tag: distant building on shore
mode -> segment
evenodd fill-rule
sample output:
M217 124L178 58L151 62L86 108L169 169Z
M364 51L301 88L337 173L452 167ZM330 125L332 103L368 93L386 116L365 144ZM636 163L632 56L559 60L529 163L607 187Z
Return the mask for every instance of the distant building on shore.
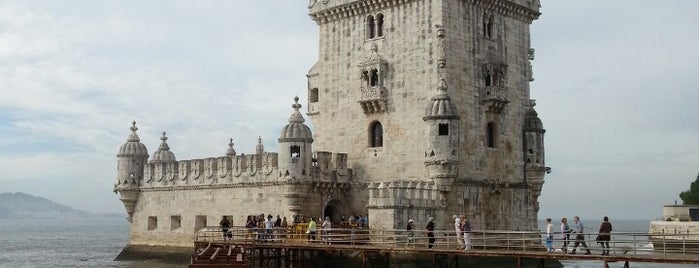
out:
M411 218L421 229L430 217L435 218L439 228L451 228L451 214L467 215L476 230L537 230L538 205L545 174L551 170L545 164L543 125L530 98L529 84L533 77L530 61L534 59L534 51L530 46L530 23L540 16L538 0L311 0L308 6L311 18L319 25L319 61L308 71L308 95L304 118L298 98L294 100L288 123L280 122L279 152L267 152L259 139L255 153L241 154L234 149L233 139L221 148L222 156L199 159L177 160L167 143L167 135L163 133L161 146L151 155L141 142L134 121L130 135L117 154L118 170L114 189L124 204L131 224L130 245L191 247L194 233L200 227L217 225L222 216L228 216L234 225L244 225L247 215L265 213L290 218L329 217L334 221L353 215L368 215L370 228L403 228ZM313 132L305 123L306 118L313 122Z

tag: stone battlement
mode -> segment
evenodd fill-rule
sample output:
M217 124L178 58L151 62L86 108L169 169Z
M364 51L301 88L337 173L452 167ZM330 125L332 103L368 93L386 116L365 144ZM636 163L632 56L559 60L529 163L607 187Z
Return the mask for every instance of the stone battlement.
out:
M277 182L281 179L287 179L288 173L279 169L279 154L274 152L265 152L261 154L246 154L174 161L152 161L144 166L143 182L139 185L141 189L178 187L185 186L211 186L232 187L238 185L245 185L261 183ZM315 153L311 172L302 172L302 177L296 178L300 180L336 182L349 182L351 178L351 169L347 169L347 153L335 153L319 151Z

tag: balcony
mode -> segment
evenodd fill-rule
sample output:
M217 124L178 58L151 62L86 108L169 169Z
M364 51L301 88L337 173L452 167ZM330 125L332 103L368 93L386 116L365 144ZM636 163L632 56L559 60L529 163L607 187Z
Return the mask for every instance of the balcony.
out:
M486 111L492 113L501 113L505 106L505 105L509 103L507 99L506 92L505 88L500 86L487 86L483 88L481 96L482 96L482 102L486 108Z
M365 114L380 113L386 112L387 100L387 94L386 89L380 86L374 86L368 87L361 88L361 98L359 102Z

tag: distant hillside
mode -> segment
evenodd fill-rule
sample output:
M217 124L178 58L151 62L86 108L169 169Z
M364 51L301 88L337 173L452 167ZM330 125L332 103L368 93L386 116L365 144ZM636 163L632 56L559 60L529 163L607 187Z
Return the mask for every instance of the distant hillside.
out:
M89 212L75 209L70 207L56 203L47 199L33 196L23 193L0 193L0 219L13 219L36 218L42 219L51 218L91 217L97 215Z

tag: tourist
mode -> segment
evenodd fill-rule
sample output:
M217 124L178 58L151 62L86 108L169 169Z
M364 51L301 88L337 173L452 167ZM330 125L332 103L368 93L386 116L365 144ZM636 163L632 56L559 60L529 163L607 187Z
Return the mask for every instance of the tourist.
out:
M576 234L575 239L574 247L571 253L575 255L578 245L582 244L582 246L586 249L586 253L585 254L587 255L592 254L591 253L587 245L586 245L584 233L584 229L583 225L578 216L574 216L574 223L575 223L571 232Z
M406 228L407 232L407 246L410 247L414 247L414 220L409 218L408 223Z
M287 218L284 216L280 225L281 230L280 231L282 234L282 239L286 239L286 234L288 230L288 225Z
M553 236L552 229L553 229L552 220L551 218L547 218L546 221L546 247L548 251L549 252L553 252L553 243L552 245L553 240Z
M435 229L434 218L430 217L428 222L426 226L427 235L428 239L428 247L430 250L433 246L435 242L434 229Z
M273 217L270 213L264 223L265 230L266 236L265 234L265 239L269 242L271 242L272 238L273 229L274 225Z
M608 217L604 215L603 220L603 221L600 226L599 230L599 234L596 239L599 244L603 248L602 255L609 255L609 246L610 248L609 242L611 239L612 224L609 221Z
M316 223L311 216L306 232L308 236L308 241L310 244L311 240L315 240L316 230Z
M282 220L280 216L281 215L277 215L276 222L275 220L274 227L279 228L277 227L281 227L281 224Z
M248 239L252 238L253 240L254 238L254 229L256 225L253 216L248 215L247 218L245 226L248 230L248 235L245 237Z
M330 217L326 216L325 219L322 224L323 232L323 239L327 244L331 244L330 239L330 232L332 223L331 222Z
M561 250L565 253L567 253L567 247L569 243L571 230L567 222L567 217L566 219L565 217L561 219L560 231L561 229L561 238L563 242L563 244Z
M467 219L465 215L462 215L461 218L462 225L461 229L463 232L464 250L468 251L469 250L471 249L471 237L472 227L469 220Z
M220 222L220 226L223 234L224 240L225 242L227 239L227 238L232 236L229 232L230 225L230 221L228 220L226 216L223 216L221 221Z
M457 237L457 244L459 245L459 249L461 249L465 248L462 239L462 229L461 220L457 215L453 215L454 225L455 232Z

